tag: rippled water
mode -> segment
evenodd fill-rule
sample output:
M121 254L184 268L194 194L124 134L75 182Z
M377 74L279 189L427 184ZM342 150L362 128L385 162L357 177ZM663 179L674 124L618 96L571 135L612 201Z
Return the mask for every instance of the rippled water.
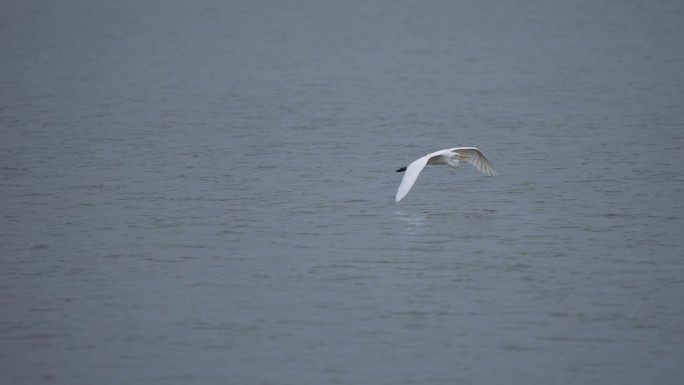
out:
M684 271L682 227L684 216L684 72L684 8L679 2L391 1L314 2L124 1L110 3L72 0L58 3L6 1L0 7L3 63L0 67L0 179L2 202L0 293L0 370L11 383L108 384L532 384L676 384L684 374ZM493 161L501 177L486 178L469 166L427 168L402 203L393 202L402 175L393 171L430 151L458 145L476 145Z

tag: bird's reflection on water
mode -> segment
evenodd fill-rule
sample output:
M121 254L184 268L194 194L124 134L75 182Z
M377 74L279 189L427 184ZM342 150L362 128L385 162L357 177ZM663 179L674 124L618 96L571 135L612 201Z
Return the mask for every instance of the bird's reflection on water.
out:
M420 213L412 212L405 210L396 210L394 213L396 219L405 225L401 230L405 234L418 234L423 233L430 223L428 217L424 213Z

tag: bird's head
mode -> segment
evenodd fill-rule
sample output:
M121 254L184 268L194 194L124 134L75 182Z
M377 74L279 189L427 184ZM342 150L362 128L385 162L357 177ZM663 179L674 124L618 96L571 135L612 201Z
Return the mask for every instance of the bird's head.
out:
M461 158L469 158L469 156L464 155L457 152L454 152L454 157Z

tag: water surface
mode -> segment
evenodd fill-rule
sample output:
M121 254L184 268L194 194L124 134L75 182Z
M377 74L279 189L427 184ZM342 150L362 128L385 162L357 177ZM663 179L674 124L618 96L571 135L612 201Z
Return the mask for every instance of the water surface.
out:
M679 383L684 355L683 169L684 7L678 2L399 1L314 2L124 1L113 3L71 0L59 3L6 1L0 8L3 59L0 68L0 168L2 228L0 236L0 370L12 384L227 384L610 384ZM479 146L496 166L500 177L486 178L469 166L427 168L402 203L393 202L402 175L393 171L430 151L460 145Z

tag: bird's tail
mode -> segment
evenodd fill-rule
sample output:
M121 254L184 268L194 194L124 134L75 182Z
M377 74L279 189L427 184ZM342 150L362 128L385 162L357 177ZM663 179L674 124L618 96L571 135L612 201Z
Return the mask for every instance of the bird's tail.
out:
M397 168L396 172L405 172L407 168L408 167L402 167L398 169Z

